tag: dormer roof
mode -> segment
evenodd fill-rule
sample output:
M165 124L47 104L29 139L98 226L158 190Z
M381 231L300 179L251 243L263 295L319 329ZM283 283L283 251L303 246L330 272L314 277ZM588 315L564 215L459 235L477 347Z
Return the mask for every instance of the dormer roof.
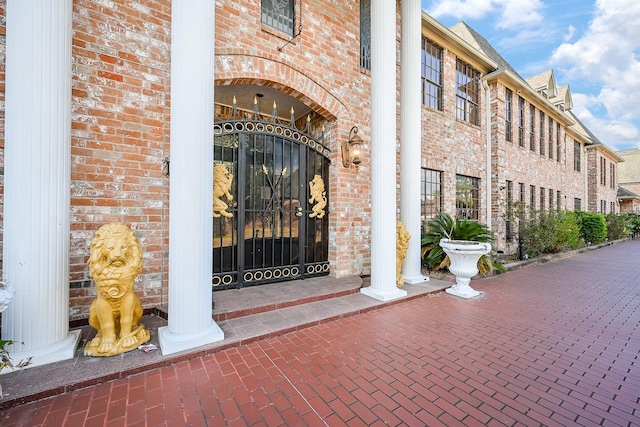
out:
M571 93L568 85L557 88L557 94L554 98L550 99L551 102L562 110L567 111L571 110L573 106L572 101Z
M540 93L548 99L552 99L558 96L554 73L552 69L550 69L539 74L525 79L530 86L535 90Z

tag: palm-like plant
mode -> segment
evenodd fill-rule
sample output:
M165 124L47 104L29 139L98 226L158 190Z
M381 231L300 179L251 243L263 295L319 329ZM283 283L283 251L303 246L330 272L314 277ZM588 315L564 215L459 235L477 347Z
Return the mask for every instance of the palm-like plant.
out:
M421 237L422 255L423 263L430 271L449 268L450 260L448 256L439 245L441 239L460 240L491 243L493 240L493 233L483 224L465 219L453 218L449 215L445 213L439 213L431 220L426 223ZM489 256L483 255L478 262L478 269L481 274L488 274L494 269L504 272L505 270L503 266L497 262L493 262Z

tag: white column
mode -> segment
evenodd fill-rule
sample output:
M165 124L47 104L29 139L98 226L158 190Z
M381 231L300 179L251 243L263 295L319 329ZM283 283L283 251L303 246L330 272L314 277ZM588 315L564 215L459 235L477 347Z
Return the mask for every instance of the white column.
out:
M428 277L423 276L421 272L421 176L421 21L421 11L420 0L402 0L401 13L401 122L401 146L400 192L401 206L400 217L411 237L406 256L403 263L402 276L405 283L413 284L428 281Z
M396 3L388 0L372 0L371 17L372 62L371 67L371 173L372 179L371 190L371 285L360 291L366 295L384 301L406 296L407 292L396 287L396 255L396 127Z
M168 326L159 329L159 338L162 354L170 354L225 339L224 333L212 319L212 242L213 135L214 101L214 56L215 2L211 0L191 0L172 3L171 60L171 140L169 260Z
M72 0L9 0L7 4L6 95L3 278L16 288L16 297L2 316L2 338L25 343L11 345L11 358L16 362L32 356L31 367L74 357L80 335L79 331L69 332L69 270L71 107L71 54Z

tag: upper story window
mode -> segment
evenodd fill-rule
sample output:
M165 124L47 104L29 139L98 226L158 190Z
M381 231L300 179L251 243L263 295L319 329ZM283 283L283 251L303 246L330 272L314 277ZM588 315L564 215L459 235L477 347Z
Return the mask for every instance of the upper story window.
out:
M519 185L519 201L522 207L524 205L526 199L525 190L525 184L520 182Z
M422 103L427 106L438 110L442 110L442 49L424 37L422 39L422 64L421 68L422 80Z
M556 125L556 136L557 146L556 144L557 149L557 153L556 158L558 162L561 162L562 158L561 136L561 127L559 122L557 122Z
M581 170L581 145L578 141L574 141L574 170L580 172Z
M545 136L545 116L544 112L540 111L539 118L540 125L539 126L539 141L540 155L544 156L545 154L545 143L546 145Z
M545 199L546 191L544 187L540 187L540 203L539 208L540 210L544 210L546 205Z
M615 188L615 165L613 162L610 162L610 188Z
M535 137L535 130L536 122L535 118L536 114L535 115L536 110L534 105L530 105L529 118L529 138L530 148L531 152L536 150Z
M480 73L469 65L457 58L456 67L456 118L474 125L480 125L480 110L479 103Z
M456 215L461 219L478 220L480 209L479 205L480 199L480 179L461 175L456 175Z
M518 97L518 140L520 148L525 146L524 128L525 102L522 97Z
M294 36L295 16L295 8L294 6L295 0L262 0L262 23L272 27L290 36Z
M360 3L360 67L367 70L371 70L371 0L361 0Z
M604 157L600 157L600 184L602 185L606 185L606 160Z
M506 89L505 100L505 140L512 143L512 103L513 93L510 89Z
M548 153L549 159L553 159L553 155L554 151L553 145L554 141L553 142L554 122L553 120L550 116L548 119Z

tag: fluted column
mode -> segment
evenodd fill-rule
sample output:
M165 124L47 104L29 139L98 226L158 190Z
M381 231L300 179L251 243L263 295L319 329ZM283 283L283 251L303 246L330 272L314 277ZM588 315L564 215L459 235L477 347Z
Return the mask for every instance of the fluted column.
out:
M362 289L362 293L377 299L384 301L406 296L406 291L397 288L395 263L396 257L396 98L396 3L388 0L372 0L371 9L371 43L372 47L371 80L371 180L371 286Z
M428 277L423 276L421 272L421 176L421 11L420 0L402 0L401 13L401 119L400 147L401 153L400 184L400 194L401 204L400 217L411 237L401 273L405 283L413 284L428 281Z
M16 288L16 297L2 316L2 338L17 341L10 349L14 362L32 356L32 367L73 357L80 337L79 331L69 332L69 259L71 96L71 54L72 0L8 0L6 10L6 115L5 134L3 278Z
M159 329L159 338L162 354L169 354L203 345L224 339L224 333L212 319L212 242L213 135L214 101L214 42L215 2L211 0L191 0L172 3L171 58L171 152L169 253L168 326Z

